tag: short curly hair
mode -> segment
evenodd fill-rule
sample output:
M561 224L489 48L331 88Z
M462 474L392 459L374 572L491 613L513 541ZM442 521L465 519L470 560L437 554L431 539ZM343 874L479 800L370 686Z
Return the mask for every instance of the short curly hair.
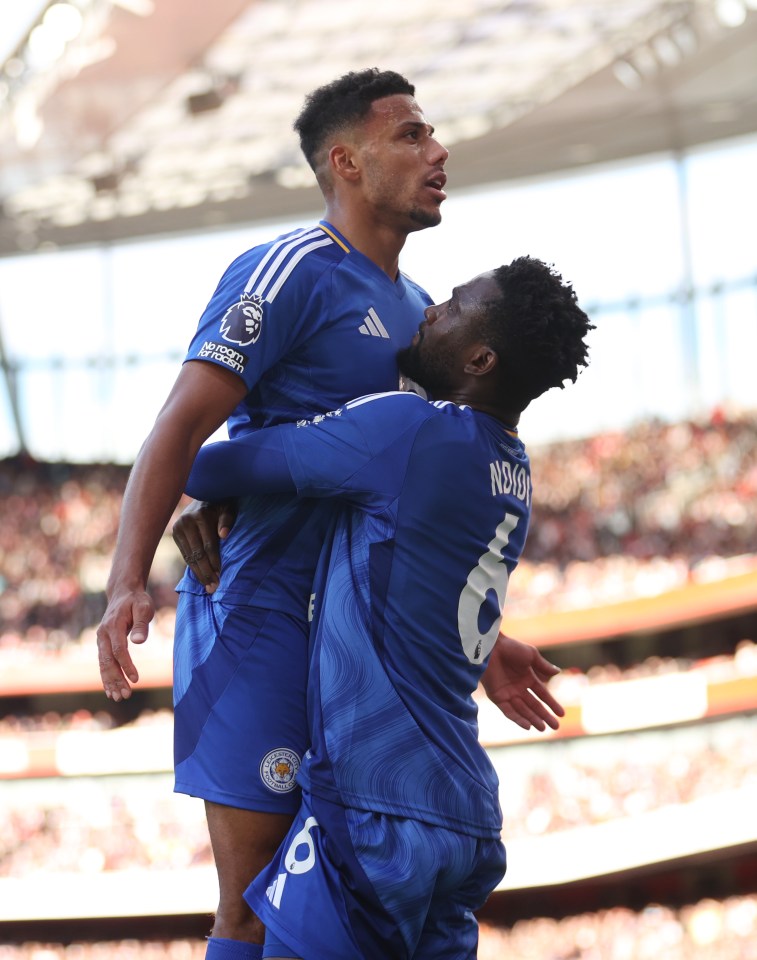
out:
M564 388L564 380L576 381L580 367L588 366L588 348L584 340L589 331L596 328L579 305L571 284L564 281L554 267L534 258L524 256L494 270L494 276L502 294L502 299L487 305L481 316L478 333L498 355L501 384L508 400L521 411L534 399L552 387Z
M399 94L414 95L415 87L403 76L393 71L382 71L375 67L359 71L352 71L313 91L306 98L305 103L293 126L299 137L302 151L311 168L318 174L319 153L328 139L335 133L365 119L374 101L386 97Z

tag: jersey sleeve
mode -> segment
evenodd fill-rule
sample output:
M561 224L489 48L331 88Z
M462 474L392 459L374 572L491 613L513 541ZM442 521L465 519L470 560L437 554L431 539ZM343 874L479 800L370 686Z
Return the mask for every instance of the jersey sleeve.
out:
M226 270L200 319L196 333L190 344L185 360L200 360L215 363L235 372L251 390L271 367L314 333L321 319L328 316L328 281L331 259L318 255L318 250L334 243L318 228L283 237L273 243L254 248L237 258Z
M365 509L380 509L396 498L401 489L412 447L419 429L433 413L432 406L417 395L406 393L387 393L360 398L331 413L292 425L282 435L287 459L300 496L342 498Z
M296 486L284 451L283 440L280 428L270 428L241 436L233 440L215 442L202 447L198 452L186 485L186 493L197 500L216 501L252 494L283 493L296 493Z
M301 497L340 498L367 509L381 509L396 498L401 488L409 456L418 431L432 414L433 407L415 394L391 393L370 396L354 401L335 411L304 421L272 427L232 439L207 445L199 451L185 491L198 500L216 500L253 493L296 492Z

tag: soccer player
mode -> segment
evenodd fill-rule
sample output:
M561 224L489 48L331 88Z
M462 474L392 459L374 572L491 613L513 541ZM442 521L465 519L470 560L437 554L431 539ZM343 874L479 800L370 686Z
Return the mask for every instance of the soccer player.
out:
M587 361L586 334L593 328L569 284L543 262L525 257L457 287L448 303L429 307L412 344L399 353L400 370L427 389L434 402L401 392L363 397L324 415L202 448L189 478L188 493L202 499L276 492L322 500L331 525L315 580L308 697L311 744L297 775L303 789L300 812L273 861L252 883L246 896L268 931L263 957L301 957L307 960L468 959L476 956L477 925L473 915L505 873L497 777L477 737L476 708L472 698L497 636L508 582L522 551L528 526L532 494L529 460L517 432L520 415L533 398L577 375Z

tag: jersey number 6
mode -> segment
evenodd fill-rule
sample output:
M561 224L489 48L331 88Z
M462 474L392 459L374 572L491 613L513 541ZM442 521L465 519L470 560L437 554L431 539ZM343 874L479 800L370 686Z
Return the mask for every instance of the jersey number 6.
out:
M497 526L494 538L489 543L486 551L469 574L459 599L458 610L458 629L464 651L470 663L479 663L488 656L497 638L504 606L509 576L502 553L518 521L518 516L507 513L503 521ZM485 634L480 632L479 619L482 608L489 598L490 593L494 593L499 614Z

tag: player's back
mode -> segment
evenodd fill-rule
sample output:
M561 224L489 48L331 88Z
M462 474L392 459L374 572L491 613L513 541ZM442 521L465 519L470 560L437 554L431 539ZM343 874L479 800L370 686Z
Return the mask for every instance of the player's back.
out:
M496 776L477 740L476 709L471 696L498 632L508 579L523 549L532 499L529 466L523 445L492 417L452 404L425 405L416 398L407 398L385 417L390 432L392 417L400 417L409 426L374 462L363 487L396 488L397 498L380 509L367 489L364 504L343 513L328 564L323 566L311 679L311 726L315 728L313 755L305 772L314 791L349 805L414 817L480 835L497 835L500 823Z

